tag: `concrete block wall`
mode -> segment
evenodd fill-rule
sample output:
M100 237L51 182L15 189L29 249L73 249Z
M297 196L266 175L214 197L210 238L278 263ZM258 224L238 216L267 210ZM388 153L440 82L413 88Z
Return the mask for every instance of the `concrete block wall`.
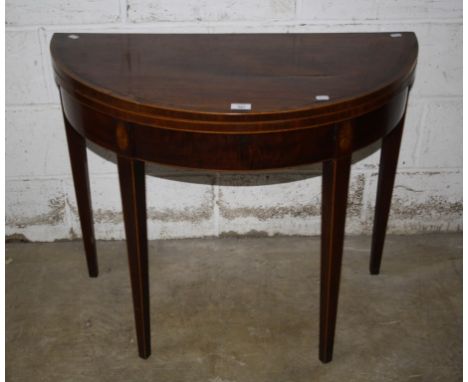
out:
M69 239L81 236L58 95L53 79L48 45L53 32L104 32L199 33L401 31L415 31L419 39L420 51L416 80L410 99L389 227L390 232L405 233L461 230L462 195L462 0L333 0L189 0L84 0L77 2L54 0L6 0L6 235L37 241ZM320 233L320 167L314 166L251 175L184 172L152 165L147 180L148 227L150 239L252 234L259 235L313 235ZM96 233L98 239L122 239L124 235L115 159L105 151L91 144L88 150ZM379 156L378 148L370 156L367 151L356 155L352 174L347 226L347 233L369 233L371 229Z

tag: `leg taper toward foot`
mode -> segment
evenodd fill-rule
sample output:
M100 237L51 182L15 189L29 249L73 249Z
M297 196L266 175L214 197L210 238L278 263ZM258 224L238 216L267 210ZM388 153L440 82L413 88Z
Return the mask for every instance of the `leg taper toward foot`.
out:
M93 224L93 218L91 202L89 179L85 139L73 128L64 116L65 127L72 171L75 191L85 250L89 277L98 277L98 269L95 240Z
M397 165L404 122L404 116L399 123L388 135L384 137L382 143L380 164L374 222L372 240L370 264L370 274L379 274L385 237L395 177Z
M135 321L137 335L139 354L141 358L147 358L151 355L149 300L148 259L146 218L145 183L145 171L144 162L129 159L118 156L118 167L123 209L129 262Z
M337 311L344 234L348 189L351 160L349 155L341 158L330 160L323 163L322 196L322 219L321 254L321 279L320 302L320 332L319 359L325 363L332 361L334 339Z

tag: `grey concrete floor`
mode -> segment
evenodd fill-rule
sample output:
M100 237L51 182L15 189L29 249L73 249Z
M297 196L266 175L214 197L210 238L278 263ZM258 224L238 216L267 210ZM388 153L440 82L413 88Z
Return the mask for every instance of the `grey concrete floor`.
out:
M29 244L7 244L6 249L6 365L7 381L187 381L224 382L263 381L275 382L300 381L462 381L462 238L461 234L435 234L415 236L388 236L381 275L372 277L367 272L370 241L368 237L346 237L334 359L330 364L321 364L318 359L319 238L239 238L158 241L150 243L150 275L153 355L146 361L137 356L125 242L98 242L98 253L101 273L97 279L88 279L81 242Z

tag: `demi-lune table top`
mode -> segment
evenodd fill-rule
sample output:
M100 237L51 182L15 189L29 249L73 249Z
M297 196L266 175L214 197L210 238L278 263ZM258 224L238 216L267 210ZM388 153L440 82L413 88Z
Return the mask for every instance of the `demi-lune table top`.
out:
M327 122L365 112L384 104L391 96L411 83L417 56L417 40L413 32L395 33L268 34L73 34L54 34L51 47L55 72L62 87L76 90L91 103L113 105L117 110L152 116L168 116L181 119L227 121L289 120L293 118L327 116ZM233 126L216 124L199 124L194 130L229 130ZM262 125L245 125L245 130L262 130ZM243 131L242 126L236 126L235 131ZM137 116L133 116L136 122L140 122Z

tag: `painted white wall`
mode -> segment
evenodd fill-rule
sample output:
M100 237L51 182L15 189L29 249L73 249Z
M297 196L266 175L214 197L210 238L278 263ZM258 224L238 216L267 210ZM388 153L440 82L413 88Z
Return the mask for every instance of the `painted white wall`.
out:
M462 0L254 0L83 0L79 1L43 0L6 0L6 235L21 234L30 240L47 241L81 236L57 91L53 79L48 45L53 32L137 32L170 33L198 32L209 33L291 32L415 31L419 40L420 50L416 81L410 99L389 227L390 232L411 233L426 231L452 231L461 229L462 174ZM154 166L150 171L162 177L147 176L149 238L173 238L255 233L260 234L318 234L320 229L320 177L316 167L286 170L270 174L232 175L185 172ZM93 148L89 152L91 183L97 239L123 238L124 234L115 162L105 159L113 156L101 151L98 156ZM368 233L371 228L379 155L378 151L354 165L352 172L349 214L347 224L347 233Z

